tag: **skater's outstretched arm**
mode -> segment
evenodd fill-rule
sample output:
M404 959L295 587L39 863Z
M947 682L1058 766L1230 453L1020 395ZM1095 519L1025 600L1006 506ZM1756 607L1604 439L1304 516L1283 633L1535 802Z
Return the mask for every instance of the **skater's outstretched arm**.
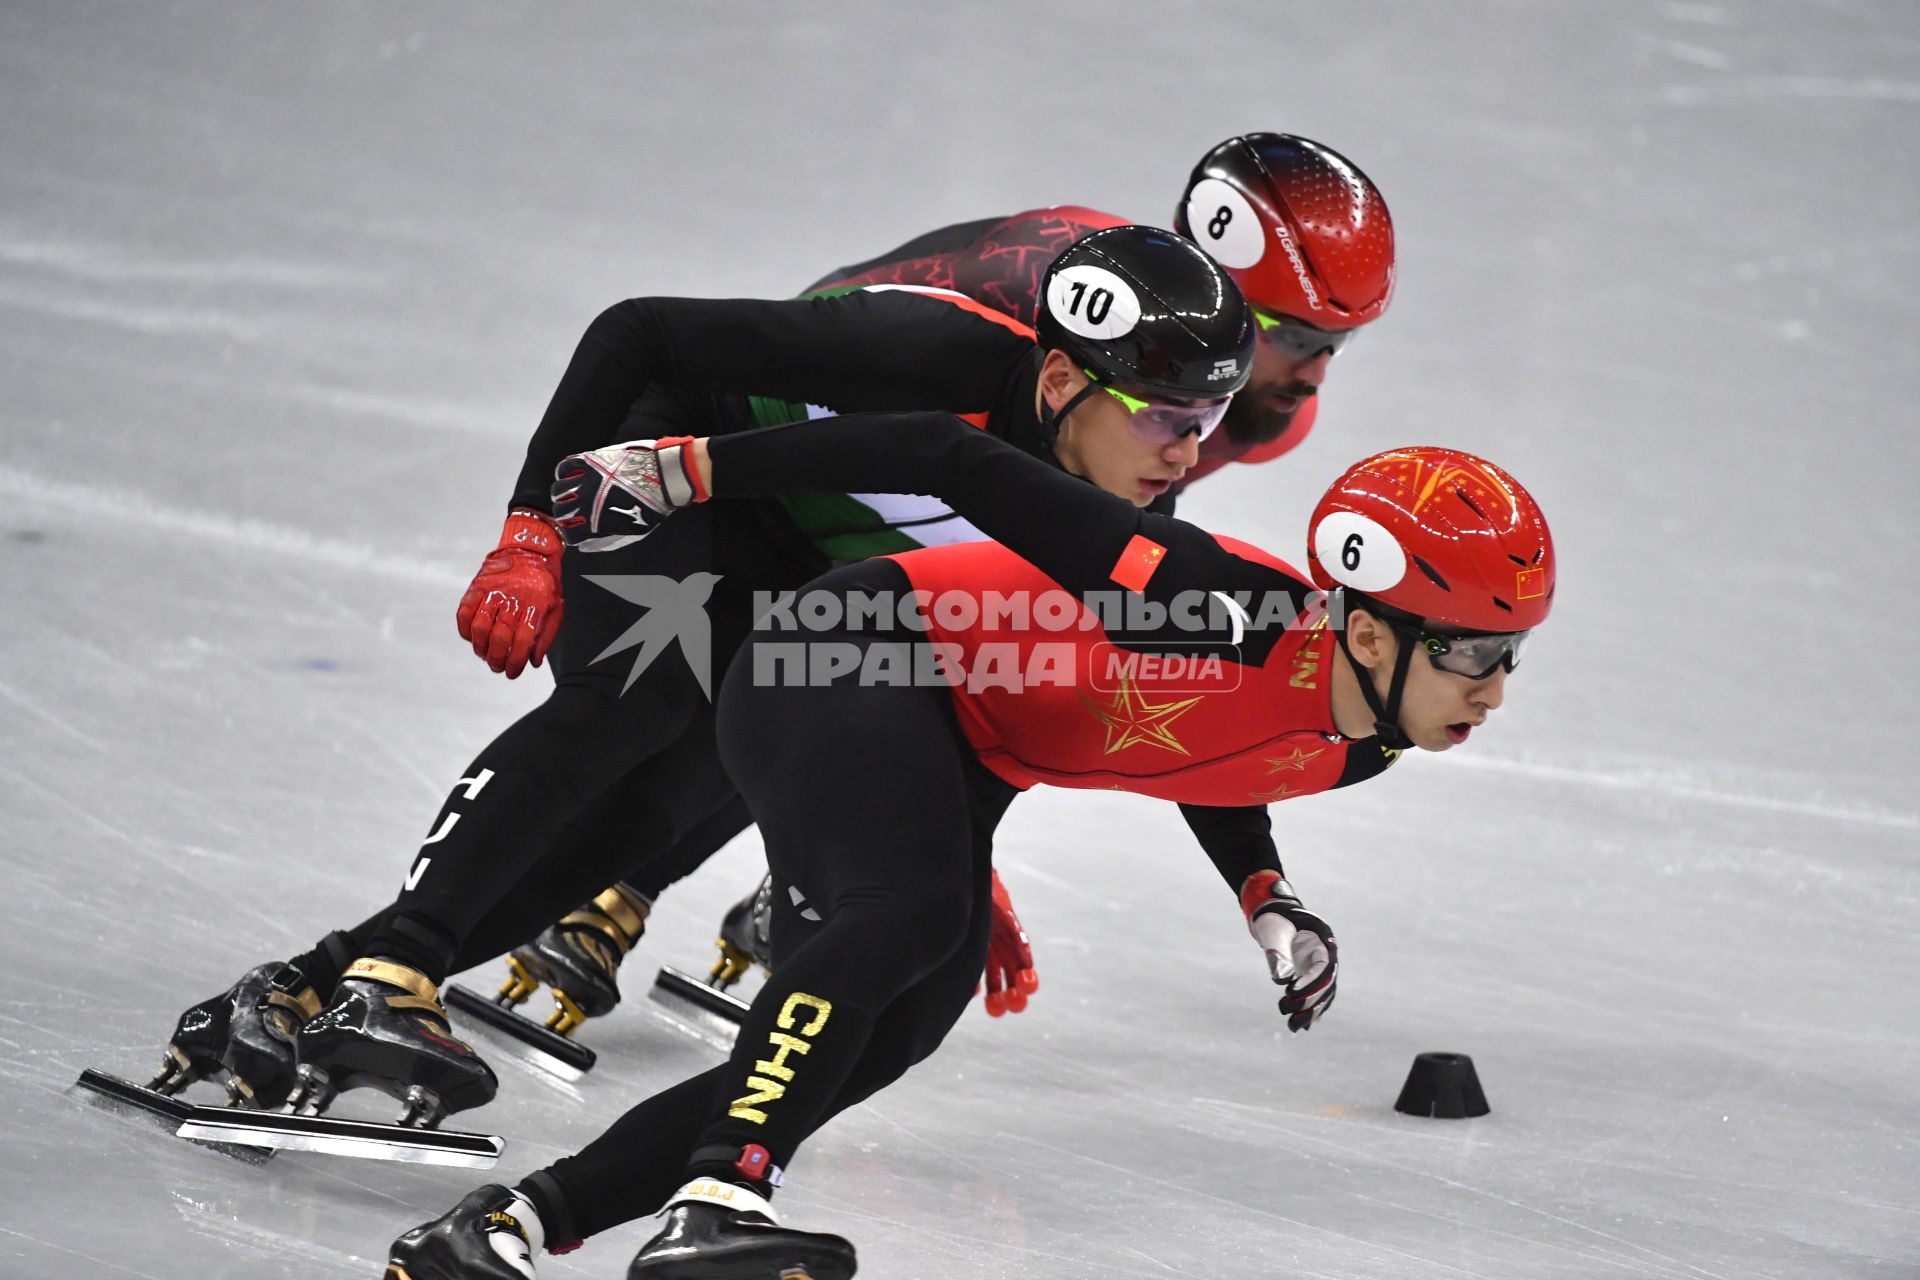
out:
M1282 565L1237 555L1204 530L1173 517L1143 510L946 413L846 415L716 438L631 441L563 459L551 495L567 543L591 549L619 546L643 536L679 506L711 497L759 497L796 489L884 492L933 496L1082 599L1129 589L1162 608L1163 626L1108 635L1115 645L1263 665L1281 639L1319 605L1317 591ZM1202 617L1168 606L1203 602Z
M1224 659L1259 666L1317 595L1313 587L1273 565L1234 554L1199 526L1135 506L945 413L850 415L711 440L706 446L715 497L756 496L794 489L912 493L936 496L990 537L1029 561L1066 589L1082 597L1126 587L1163 606L1188 592L1235 598L1240 609L1214 608L1200 627L1189 614L1162 631L1112 636L1118 646L1149 645L1162 652L1219 653ZM1150 569L1143 582L1127 568Z
M1012 368L1035 350L1030 330L963 297L883 289L790 300L640 298L614 304L593 321L582 338L531 441L510 505L547 511L554 468L562 457L646 433L643 428L623 430L635 401L651 386L662 383L696 391L742 393L828 406L838 411L938 409L959 413L988 412L1007 386Z

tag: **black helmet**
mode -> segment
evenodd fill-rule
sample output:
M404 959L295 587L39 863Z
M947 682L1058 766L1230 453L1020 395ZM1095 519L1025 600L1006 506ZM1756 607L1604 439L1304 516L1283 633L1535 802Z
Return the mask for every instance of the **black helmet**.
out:
M1216 400L1239 391L1249 379L1256 332L1253 316L1238 287L1215 261L1188 240L1169 231L1132 225L1095 231L1072 244L1050 265L1041 284L1036 329L1041 348L1062 350L1104 380L1155 397L1186 401Z

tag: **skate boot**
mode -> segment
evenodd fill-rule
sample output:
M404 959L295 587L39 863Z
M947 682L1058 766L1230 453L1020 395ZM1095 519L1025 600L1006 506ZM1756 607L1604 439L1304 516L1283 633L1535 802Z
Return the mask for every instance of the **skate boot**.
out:
M586 1019L610 1013L619 1003L618 973L621 962L643 934L651 903L626 885L615 885L541 933L529 946L518 949L508 960L516 980L535 974L552 988L556 1009L545 1025L562 1036L570 1036Z
M757 889L731 906L723 919L716 945L721 954L710 972L709 984L723 991L738 982L752 965L759 965L764 972L771 972L770 939L770 923L772 880L770 874L764 877Z
M433 1128L444 1115L485 1104L497 1092L497 1077L471 1047L451 1034L434 985L415 969L376 958L360 958L346 968L332 1002L297 1032L298 1084L291 1101L300 1114L319 1114L343 1088L373 1087L405 1101L399 1124Z
M495 1184L479 1187L441 1217L410 1230L398 1238L390 1248L385 1280L535 1280L533 1257L540 1252L543 1242L537 1217L528 1211L527 1203L504 1186Z
M160 1073L147 1087L163 1094L174 1095L196 1080L224 1073L230 1104L271 1109L284 1103L295 1082L294 1033L320 1010L320 1000L306 977L290 963L270 962L253 968L226 992L191 1007L178 1021Z
M767 1200L734 1184L702 1179L685 1185L665 1211L665 1226L631 1261L626 1280L848 1280L856 1271L855 1250L849 1241L831 1234L804 1232L780 1226Z

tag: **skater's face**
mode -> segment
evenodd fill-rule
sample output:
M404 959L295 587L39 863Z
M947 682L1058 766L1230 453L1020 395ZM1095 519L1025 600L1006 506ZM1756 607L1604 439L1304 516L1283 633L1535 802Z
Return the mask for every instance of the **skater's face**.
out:
M1417 648L1409 665L1398 716L1400 727L1415 746L1428 751L1444 751L1462 743L1502 705L1508 670L1498 664L1488 676L1475 677L1437 669ZM1371 673L1375 688L1383 702L1389 694L1392 674L1400 645L1419 641L1388 627L1369 614L1357 610L1348 617L1348 646Z
M1151 431L1139 429L1125 399L1111 394L1093 394L1079 401L1061 425L1054 449L1065 469L1138 506L1145 507L1176 484L1198 460L1200 433L1194 429L1175 439L1156 438ZM1040 392L1045 412L1056 412L1086 388L1091 379L1061 350L1048 351L1041 373Z
M1262 329L1255 347L1249 384L1234 398L1223 427L1232 441L1242 446L1271 442L1285 433L1308 398L1315 395L1327 376L1335 352L1352 331L1321 331L1256 307L1254 311Z

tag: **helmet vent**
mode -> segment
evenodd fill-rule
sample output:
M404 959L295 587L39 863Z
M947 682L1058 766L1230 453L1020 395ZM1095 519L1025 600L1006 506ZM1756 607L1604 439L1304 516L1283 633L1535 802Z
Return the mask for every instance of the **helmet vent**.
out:
M1500 608L1510 613L1513 612L1512 606L1497 596L1493 596L1492 599L1494 604Z
M1464 487L1456 484L1454 488L1456 494L1476 515L1480 516L1483 520L1487 518L1485 513L1469 494Z
M1450 585L1434 567L1416 554L1412 559L1416 565L1432 582L1443 590L1451 591Z
M1511 560L1515 563L1523 568L1527 567L1528 561L1521 557L1508 553Z

